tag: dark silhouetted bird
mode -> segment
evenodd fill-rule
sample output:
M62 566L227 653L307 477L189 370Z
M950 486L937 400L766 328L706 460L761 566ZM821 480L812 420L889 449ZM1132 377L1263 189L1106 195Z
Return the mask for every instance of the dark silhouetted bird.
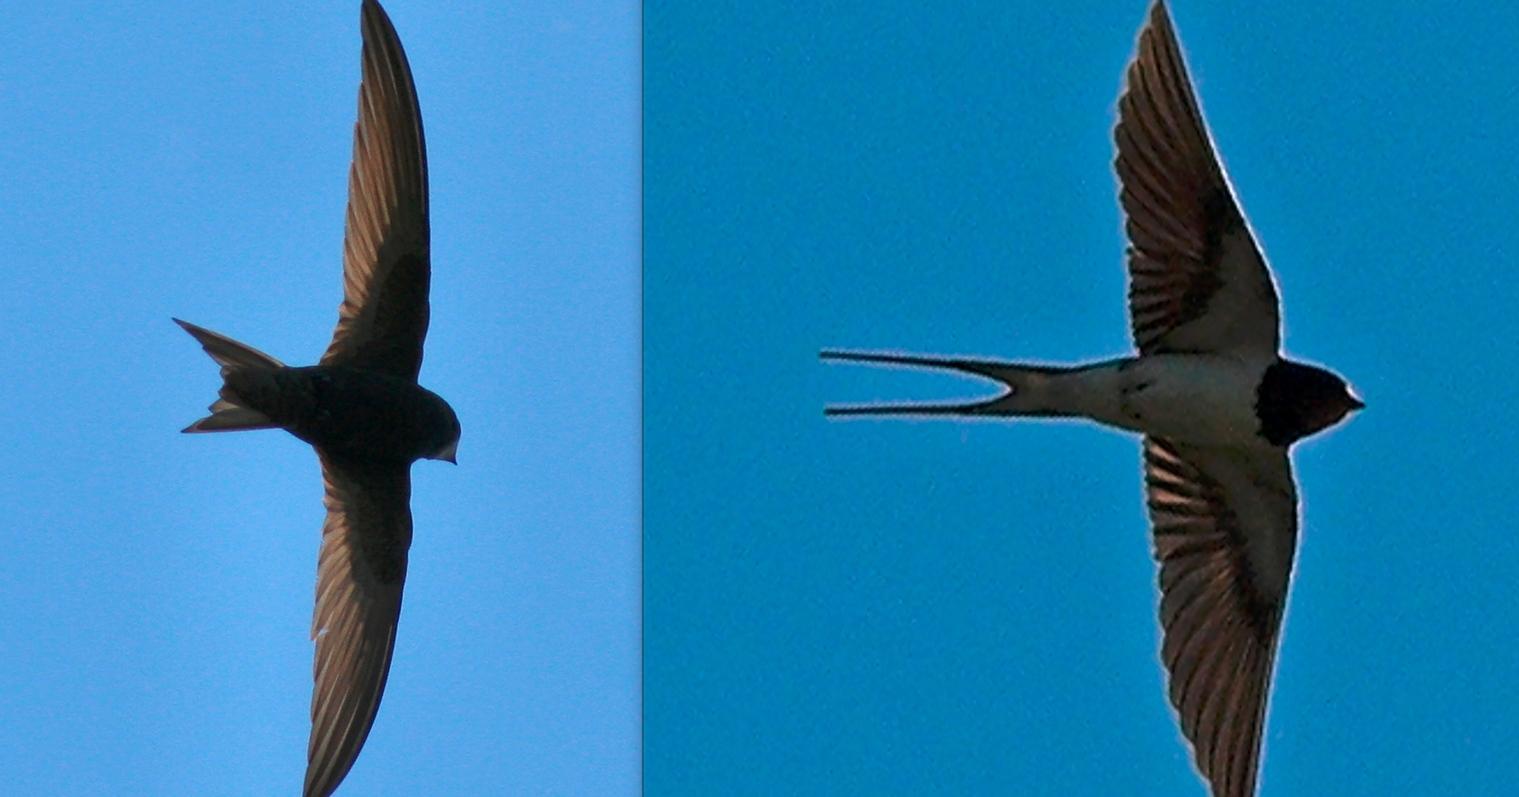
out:
M410 464L421 457L454 462L461 429L454 412L442 398L416 384L429 317L429 235L427 169L420 112L408 63L392 25L377 1L365 0L361 11L362 69L344 241L344 296L334 337L317 366L288 367L264 353L216 333L176 319L220 366L224 384L210 414L183 431L206 432L283 428L315 448L322 467L327 515L322 534L312 635L316 646L305 796L330 795L350 770L374 722L390 666L412 533L410 504Z
M1341 378L1321 368L1284 359L1279 351L1279 301L1270 271L1234 196L1201 115L1165 5L1156 0L1127 73L1115 134L1121 204L1127 219L1130 321L1138 356L1072 367L890 354L823 352L824 359L949 369L1001 382L1006 391L991 400L955 405L900 405L830 408L831 415L1074 417L1142 433L1148 505L1160 575L1161 657L1170 675L1170 697L1199 769L1217 797L1243 797L1255 793L1269 688L1296 546L1299 508L1287 450L1294 442L1332 426L1363 405Z

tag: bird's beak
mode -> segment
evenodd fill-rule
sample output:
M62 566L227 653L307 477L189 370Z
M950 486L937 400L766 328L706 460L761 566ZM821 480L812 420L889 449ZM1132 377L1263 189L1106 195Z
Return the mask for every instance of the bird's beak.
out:
M1362 399L1352 390L1347 390L1347 394L1350 402L1350 407L1352 411L1358 411L1364 409L1366 405Z
M448 462L452 464L457 464L456 458L458 441L456 440L443 449L436 454L431 458Z

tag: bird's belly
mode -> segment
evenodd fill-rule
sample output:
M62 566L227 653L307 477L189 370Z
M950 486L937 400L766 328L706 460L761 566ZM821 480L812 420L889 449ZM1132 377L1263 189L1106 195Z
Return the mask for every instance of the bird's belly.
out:
M423 405L427 393L413 383L378 375L321 366L291 370L298 372L311 398L309 409L285 427L299 438L329 452L349 457L376 460L411 460L421 455L427 435Z
M1259 423L1255 410L1257 386L1261 369L1232 358L1206 355L1158 355L1135 360L1121 372L1114 417L1097 419L1144 433L1198 445L1249 445L1259 441Z

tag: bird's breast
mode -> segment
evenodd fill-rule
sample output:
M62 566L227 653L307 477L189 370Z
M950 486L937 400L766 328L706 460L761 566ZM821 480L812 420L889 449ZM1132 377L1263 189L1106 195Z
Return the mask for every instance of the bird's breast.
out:
M1258 419L1255 412L1256 390L1264 366L1223 355L1178 354L1148 356L1129 361L1115 376L1116 396L1112 409L1114 416L1100 420L1147 434L1198 445L1254 446L1260 443Z
M299 438L337 456L369 460L403 460L408 462L425 454L436 433L432 427L435 414L430 404L438 398L414 383L381 374L329 366L290 369L289 392L302 395L299 414L285 419L285 427Z

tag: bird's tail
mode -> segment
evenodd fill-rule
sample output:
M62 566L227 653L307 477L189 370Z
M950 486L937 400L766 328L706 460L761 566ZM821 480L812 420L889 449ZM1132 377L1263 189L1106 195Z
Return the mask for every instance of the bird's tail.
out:
M251 407L226 381L230 372L248 370L276 370L285 367L280 361L249 346L212 331L178 319L172 319L199 342L203 348L220 366L224 383L219 392L219 399L210 405L211 415L197 421L184 429L185 433L228 431L275 428L280 426L266 415Z
M824 350L820 356L824 361L847 362L906 366L961 372L999 382L1005 387L1000 395L984 400L956 403L903 403L826 407L825 414L829 416L1003 416L1042 417L1083 415L1083 410L1072 393L1072 380L1062 378L1085 371L1088 367L1063 367L971 359L931 357L915 355Z

